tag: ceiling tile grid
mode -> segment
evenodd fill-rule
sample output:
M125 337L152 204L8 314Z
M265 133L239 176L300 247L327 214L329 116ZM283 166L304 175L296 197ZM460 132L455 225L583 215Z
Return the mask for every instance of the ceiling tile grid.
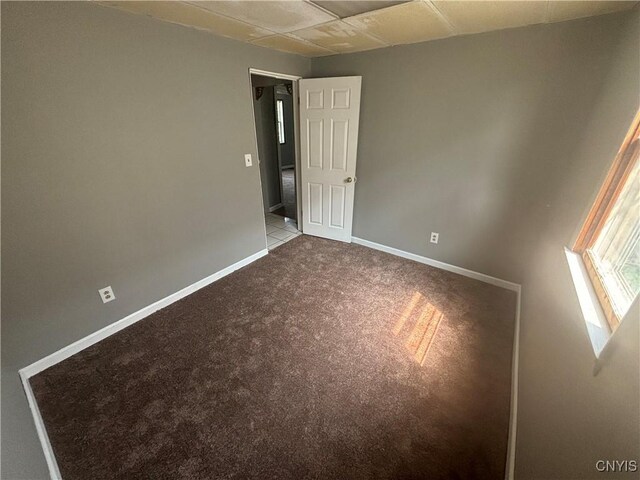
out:
M206 31L218 35L281 51L311 57L357 52L390 46L414 43L455 36L543 23L551 23L631 9L637 4L638 0L618 1L502 0L423 0L401 1L373 0L252 0L194 1L97 1L103 5Z

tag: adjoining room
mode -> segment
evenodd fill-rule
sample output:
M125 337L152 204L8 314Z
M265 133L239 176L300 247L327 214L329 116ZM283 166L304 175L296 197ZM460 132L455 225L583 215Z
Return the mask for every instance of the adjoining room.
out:
M186 479L354 479L505 480L636 479L640 457L640 1L299 0L279 1L1 1L1 31L1 480Z
M296 135L294 119L294 88L293 81L273 76L257 75L251 74L251 80L253 107L263 203L264 208L268 250L273 249L294 238L300 234L297 223L298 201L296 185Z

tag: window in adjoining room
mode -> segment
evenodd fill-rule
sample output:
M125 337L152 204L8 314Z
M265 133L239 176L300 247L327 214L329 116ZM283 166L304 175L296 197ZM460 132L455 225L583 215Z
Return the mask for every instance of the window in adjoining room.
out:
M284 144L285 142L284 118L283 111L283 100L277 100L276 108L277 114L277 124L278 138L279 144Z

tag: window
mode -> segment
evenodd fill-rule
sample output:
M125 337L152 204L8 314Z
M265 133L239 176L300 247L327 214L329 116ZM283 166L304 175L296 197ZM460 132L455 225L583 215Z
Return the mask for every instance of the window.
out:
M640 110L618 153L574 246L574 251L582 256L586 269L612 332L615 330L640 290L640 143Z
M283 113L283 100L276 100L277 125L278 137L279 144L285 144L284 116Z

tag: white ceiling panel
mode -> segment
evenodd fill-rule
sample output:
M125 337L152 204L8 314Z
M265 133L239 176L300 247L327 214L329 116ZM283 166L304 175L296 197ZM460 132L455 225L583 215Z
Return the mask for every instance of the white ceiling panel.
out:
M330 55L335 53L329 50L301 39L295 38L289 35L275 35L266 37L250 42L253 44L289 53L297 54L308 57L313 57Z
M273 34L267 30L206 11L196 6L181 2L163 1L105 1L99 3L103 5L113 7L134 13L146 15L157 19L208 31L218 35L245 41L259 38Z
M318 5L342 18L356 15L367 12L376 10L403 3L406 3L407 0L394 1L378 0L311 0L314 4Z
M201 7L216 13L224 15L278 33L285 33L306 28L336 19L335 15L329 13L309 3L301 1L205 1L196 3Z
M306 40L339 53L343 53L367 50L386 46L385 43L362 32L354 27L339 20L300 31L292 32L292 35Z
M364 32L374 36L390 44L404 44L424 41L451 36L452 32L449 26L433 8L423 2L410 2L343 19L343 21Z
M410 2L379 0L310 0L262 1L250 0L194 1L98 1L99 4L210 32L214 34L309 57L355 52L395 45L414 43L458 35L497 30L533 24L557 22L627 10L638 4L637 0L624 1L540 0L414 0Z
M557 22L579 18L583 17L594 16L632 8L636 2L622 1L549 1L548 22Z
M548 1L445 1L433 0L433 4L449 21L457 34L466 34L496 30L540 23L545 23Z

